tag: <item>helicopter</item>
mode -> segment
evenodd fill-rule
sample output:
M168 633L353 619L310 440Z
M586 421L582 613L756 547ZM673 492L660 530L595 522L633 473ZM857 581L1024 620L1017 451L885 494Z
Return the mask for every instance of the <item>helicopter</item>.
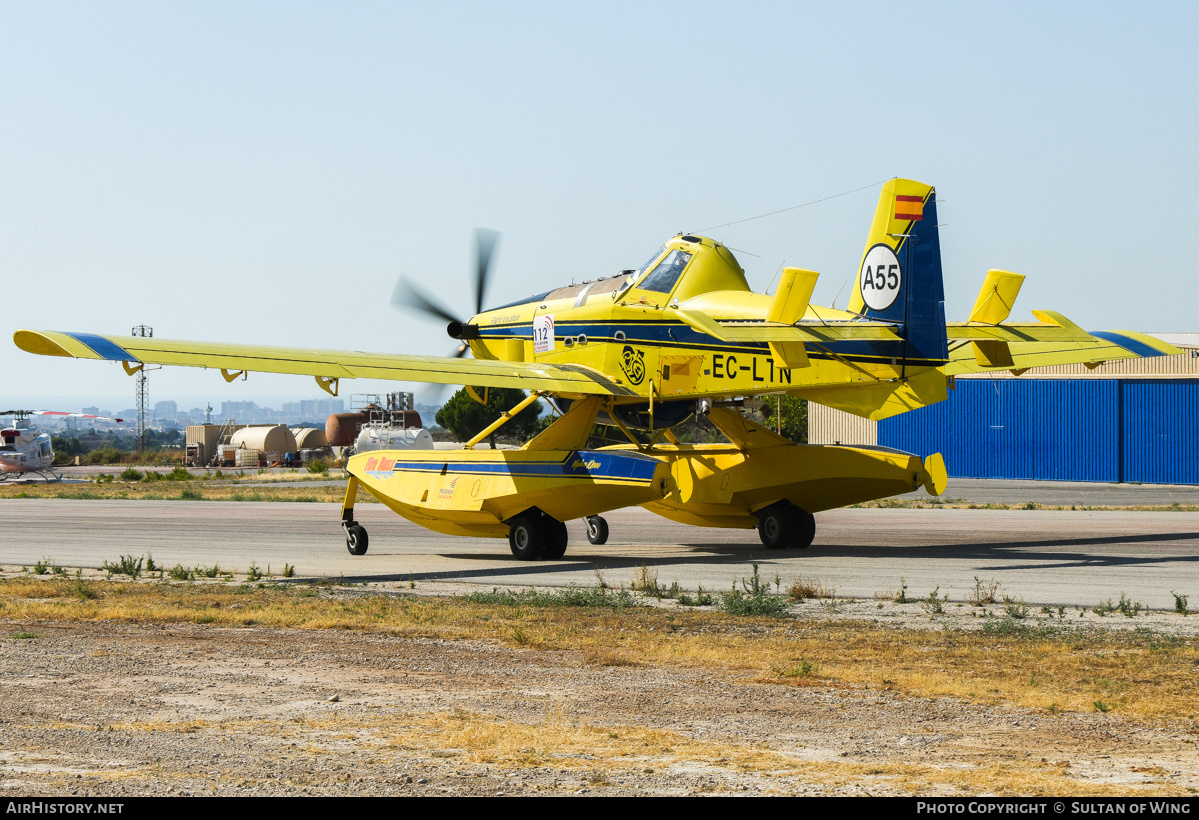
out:
M944 491L948 477L940 454L921 457L884 448L797 444L747 418L738 408L746 399L786 394L877 420L944 400L956 375L1049 365L1165 355L1178 351L1164 342L1132 331L1087 332L1058 312L1033 310L1034 322L1008 322L1024 277L1011 271L989 270L966 322L946 322L935 188L899 177L882 185L847 310L810 304L818 272L785 266L774 294L753 292L733 251L717 239L684 232L669 239L640 267L483 309L495 235L479 234L473 314L464 320L401 278L392 299L443 319L458 348L453 356L433 357L19 330L15 345L34 354L117 361L130 376L149 363L214 368L229 382L250 370L308 375L333 396L342 378L377 378L460 385L483 404L491 387L519 387L529 394L457 451L372 451L351 456L341 518L348 551L366 553L369 536L353 516L357 492L364 489L395 512L432 530L450 534L507 538L512 555L521 560L562 558L567 548L566 520L586 519L592 544L606 538L605 511L638 504L668 519L701 526L757 529L766 548L803 548L813 542L816 512L924 488L935 496ZM519 450L473 449L527 406L547 398L557 418ZM670 429L696 413L706 416L727 439L727 444L681 444ZM628 444L590 449L586 444L597 422L613 426L629 439Z
M0 432L0 484L16 476L33 473L41 476L47 483L62 481L63 474L53 469L55 455L49 434L39 432L29 421L30 417L39 415L66 418L81 418L119 423L123 420L87 414L52 411L9 410L0 412L0 417L7 416L12 418L12 425L6 425Z

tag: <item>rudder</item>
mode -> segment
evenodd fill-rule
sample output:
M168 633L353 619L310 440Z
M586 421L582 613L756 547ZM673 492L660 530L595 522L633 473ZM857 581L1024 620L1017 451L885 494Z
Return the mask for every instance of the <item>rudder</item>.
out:
M883 185L860 265L855 289L850 299L849 310L871 319L900 325L904 340L901 357L908 366L937 366L948 360L943 281L937 222L935 188L924 183L896 178Z

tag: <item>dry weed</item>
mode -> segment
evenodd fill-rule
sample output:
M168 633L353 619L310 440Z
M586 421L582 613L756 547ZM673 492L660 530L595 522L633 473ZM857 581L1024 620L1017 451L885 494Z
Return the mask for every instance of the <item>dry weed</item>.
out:
M207 622L216 627L244 625L248 619L267 628L352 629L410 637L495 640L532 649L579 651L587 662L604 665L657 664L749 672L781 685L791 680L774 669L809 662L816 665L823 685L886 688L921 697L953 697L979 703L1016 705L1053 711L1091 712L1099 700L1120 716L1164 720L1193 712L1193 671L1199 659L1195 642L1139 633L1060 633L1018 630L1008 634L934 633L893 629L866 623L756 619L753 631L746 631L747 619L713 612L665 611L653 608L538 607L472 603L458 599L379 596L329 600L329 593L308 597L304 588L256 589L184 583L94 582L95 597L79 599L70 580L38 576L0 581L0 601L6 622L17 628L39 621Z

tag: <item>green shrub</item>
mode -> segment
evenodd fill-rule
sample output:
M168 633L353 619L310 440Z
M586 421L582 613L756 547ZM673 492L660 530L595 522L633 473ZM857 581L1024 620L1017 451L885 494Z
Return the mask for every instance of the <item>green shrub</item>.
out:
M86 457L86 464L93 465L120 464L126 454L113 447L103 447L92 451Z
M532 590L523 592L494 589L490 592L471 593L463 596L464 600L484 604L496 604L509 606L570 607L594 607L620 609L636 605L635 599L626 591L612 592L608 590L595 588L570 588L553 591Z
M328 470L328 466L326 462L320 459L315 459L309 463L307 468L309 473L316 474L325 474Z
M118 477L121 481L132 482L143 480L144 474L132 467L127 467Z
M105 559L102 567L108 574L110 578L115 574L129 575L132 579L136 579L141 574L144 563L144 557L139 557L135 559L130 555L120 555L118 562L110 563Z
M738 589L735 581L731 591L721 594L720 608L729 614L754 616L761 615L779 617L786 613L787 603L783 597L771 593L769 583L763 583L760 578L759 565L754 562L750 579L741 579L741 589Z
M184 567L182 564L177 564L167 572L169 576L172 580L187 581L195 579L195 571Z

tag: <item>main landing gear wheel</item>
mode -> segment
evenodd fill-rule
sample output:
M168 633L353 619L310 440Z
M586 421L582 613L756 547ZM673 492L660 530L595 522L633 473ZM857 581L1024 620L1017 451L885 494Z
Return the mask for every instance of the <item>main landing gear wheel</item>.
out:
M787 501L781 501L766 508L759 512L759 536L764 546L769 549L796 548L805 548L812 543L815 533L815 523L814 516Z
M556 559L561 558L567 549L568 541L567 529L564 523L533 509L510 519L509 542L512 553L518 560L535 560L539 558Z
M585 519L587 530L587 538L590 544L595 545L601 545L605 544L609 536L609 526L605 519L599 516L592 516Z
M796 524L793 540L788 546L798 549L807 548L813 542L816 530L816 523L813 515L798 507L793 507L793 513Z
M510 524L509 539L510 548L513 555L519 560L531 561L540 557L544 549L546 540L546 529L543 525L540 515L534 512L521 514L512 519Z
M363 555L367 552L369 540L366 529L357 523L352 523L346 527L346 542L349 553L356 556Z
M565 523L547 516L543 520L544 529L547 537L545 546L542 552L542 558L554 560L562 558L566 551L568 544L568 531Z

